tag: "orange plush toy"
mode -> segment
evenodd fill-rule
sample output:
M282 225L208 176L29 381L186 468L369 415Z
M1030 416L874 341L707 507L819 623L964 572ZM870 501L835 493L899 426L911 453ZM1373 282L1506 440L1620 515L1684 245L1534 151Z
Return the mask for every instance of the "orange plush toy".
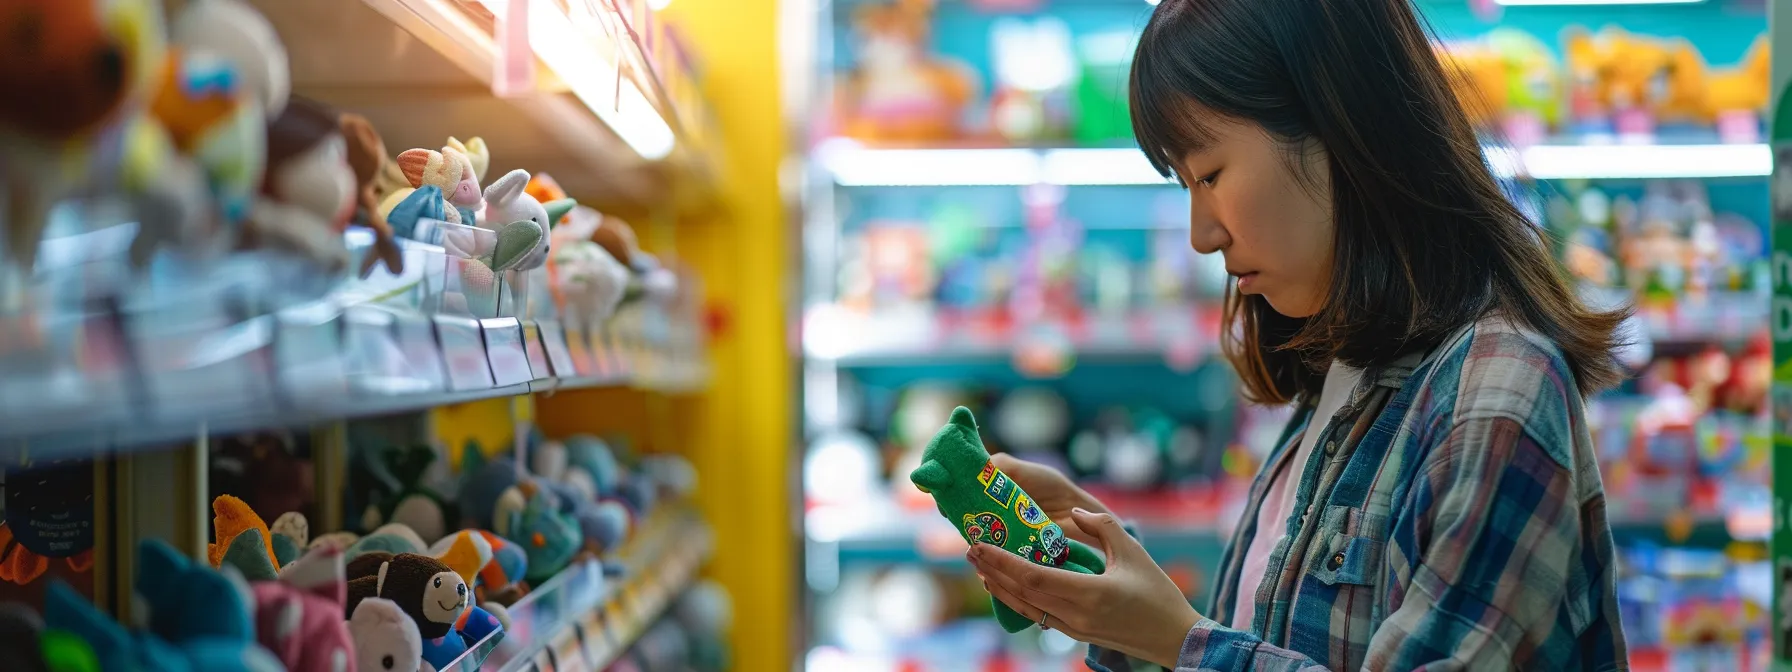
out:
M855 20L859 58L858 68L841 82L839 106L844 135L871 142L914 143L948 140L961 135L960 120L975 88L967 68L927 53L933 0L895 0L891 4L866 6L858 11Z
M1706 87L1708 112L1713 118L1726 112L1747 111L1764 115L1769 103L1771 58L1769 44L1765 36L1760 36L1737 68L1712 73Z

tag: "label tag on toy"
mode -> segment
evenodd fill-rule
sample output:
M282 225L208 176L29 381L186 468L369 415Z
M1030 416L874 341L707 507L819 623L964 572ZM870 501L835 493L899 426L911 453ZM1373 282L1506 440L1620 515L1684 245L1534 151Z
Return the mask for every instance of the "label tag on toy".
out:
M450 389L454 391L470 391L488 389L495 385L493 374L487 357L480 322L471 318L438 314L433 317L436 335L447 371Z
M489 318L480 320L480 326L484 333L486 354L495 382L498 386L505 386L526 384L534 378L530 369L528 355L524 345L522 327L517 318Z
M553 377L553 372L549 364L545 350L542 344L540 330L538 324L531 320L520 321L522 339L526 360L532 375L531 382L548 380Z
M556 321L541 321L539 325L542 342L554 376L565 379L578 377L580 373L575 364L560 323Z
M395 314L392 327L398 343L398 353L405 361L404 374L421 382L427 391L440 391L449 389L449 382L446 374L444 354L436 339L433 323L426 317L409 314Z
M309 305L281 310L276 315L277 331L274 338L274 349L278 380L285 393L296 399L333 399L345 396L348 388L340 330L340 309L331 302L321 301Z

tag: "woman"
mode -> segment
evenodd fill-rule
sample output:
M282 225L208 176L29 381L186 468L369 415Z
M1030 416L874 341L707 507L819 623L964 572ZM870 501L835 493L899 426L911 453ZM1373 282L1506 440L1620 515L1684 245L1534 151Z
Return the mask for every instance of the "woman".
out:
M1034 565L993 548L974 546L968 554L991 593L1029 618L1088 643L1098 671L1137 658L1180 670L1622 669L1627 664L1614 593L1613 554L1602 489L1583 409L1585 395L1618 381L1613 332L1626 315L1588 309L1559 275L1540 233L1503 197L1409 0L1163 0L1141 36L1131 77L1131 114L1139 143L1159 171L1191 192L1191 243L1200 253L1221 253L1232 276L1225 350L1252 401L1296 404L1298 410L1258 477L1223 563L1211 608L1199 613L1101 504L1051 469L998 456L998 464L1074 536L1104 549L1110 560L1105 575L1086 576Z

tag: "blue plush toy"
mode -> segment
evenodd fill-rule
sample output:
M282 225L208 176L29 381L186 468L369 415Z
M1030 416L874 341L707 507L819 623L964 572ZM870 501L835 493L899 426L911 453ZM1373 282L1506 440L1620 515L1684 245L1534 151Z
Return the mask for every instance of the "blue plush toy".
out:
M501 459L493 460L487 458L477 442L469 440L463 448L461 464L461 482L459 494L463 528L495 530L493 513L501 497L518 483L517 469L510 461Z
M139 547L140 570L134 588L150 609L149 631L133 633L109 618L69 586L59 581L52 582L46 593L44 614L46 627L69 632L85 641L92 649L103 670L138 670L144 672L278 672L284 669L278 659L256 643L249 605L249 590L239 577L190 561L160 540L145 540Z
M582 547L583 541L581 530L576 519L562 512L558 499L538 481L532 479L522 482L505 492L496 506L493 531L521 547L527 557L526 581L536 585L547 580L566 567Z
M589 435L574 435L564 440L571 472L570 477L590 479L591 488L597 497L610 497L615 495L622 471L609 445L597 438Z

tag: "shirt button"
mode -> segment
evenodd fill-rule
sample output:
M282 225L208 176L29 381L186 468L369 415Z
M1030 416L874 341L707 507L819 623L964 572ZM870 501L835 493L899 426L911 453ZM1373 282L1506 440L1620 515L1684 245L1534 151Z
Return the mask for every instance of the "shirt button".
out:
M1328 440L1325 445L1323 450L1325 455L1330 456L1335 455L1337 449L1336 440Z
M1333 555L1329 560L1328 566L1331 570L1335 571L1341 568L1345 561L1345 557L1344 553L1340 552Z

